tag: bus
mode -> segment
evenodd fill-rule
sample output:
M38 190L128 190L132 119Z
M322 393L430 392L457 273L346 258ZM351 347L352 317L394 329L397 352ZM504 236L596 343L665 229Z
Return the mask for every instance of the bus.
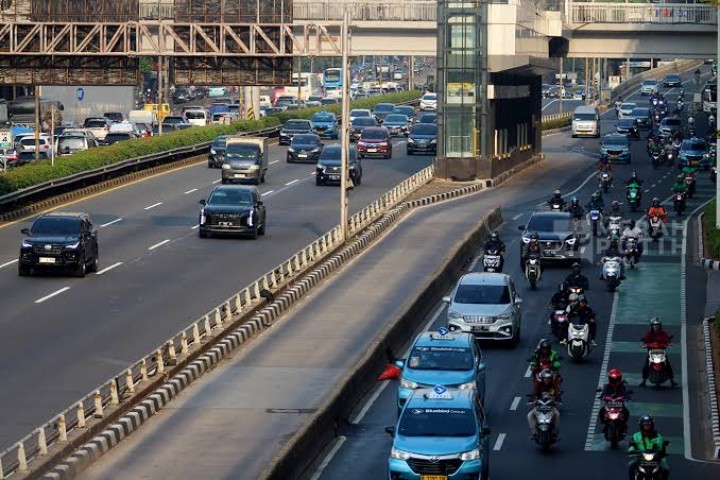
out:
M702 96L703 108L703 112L716 114L717 96L717 76L714 76L707 82L703 89Z
M343 78L342 80L342 68L329 68L324 71L323 80L323 89L325 97L334 98L340 98L342 95Z

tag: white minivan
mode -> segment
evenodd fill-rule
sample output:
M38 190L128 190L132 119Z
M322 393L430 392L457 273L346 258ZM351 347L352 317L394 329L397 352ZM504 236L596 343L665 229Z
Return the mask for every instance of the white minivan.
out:
M574 110L572 121L572 137L585 136L600 137L601 126L599 108L592 106L579 106Z
M199 108L197 109L189 109L185 111L183 115L187 121L189 123L194 126L205 126L210 124L210 116L208 111L204 109Z

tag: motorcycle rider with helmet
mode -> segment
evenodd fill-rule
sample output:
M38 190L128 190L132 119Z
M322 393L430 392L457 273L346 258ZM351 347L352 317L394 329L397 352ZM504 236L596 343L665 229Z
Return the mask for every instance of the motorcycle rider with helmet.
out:
M549 370L554 378L555 397L559 402L560 396L560 387L562 382L562 378L559 371L561 367L561 363L557 352L552 348L550 340L546 339L541 339L533 355L529 360L529 366L533 375L537 375L542 367L541 372L545 370ZM533 392L531 395L532 398L538 398L541 392L539 392L541 381L539 385L533 378L534 386Z
M569 319L568 317L568 322L565 322L563 335L560 343L565 345L568 331L569 323L573 323L581 325L587 324L589 327L589 339L591 345L596 346L595 340L597 329L597 325L594 311L588 306L587 298L583 295L579 295L577 303L572 304L568 309Z
M669 345L671 341L670 337L663 329L661 320L657 317L653 317L650 322L650 330L645 335L642 340L643 345L656 344L658 347L666 349ZM649 364L649 358L646 356L642 371L642 381L639 386L645 387L647 379L649 376L650 365ZM674 380L674 375L672 367L670 363L669 356L666 356L666 366L669 380L674 388L677 384Z
M557 330L557 326L555 320L555 312L560 310L565 311L569 304L569 291L565 287L565 283L558 284L558 290L553 295L550 300L550 310L549 319L551 326L551 330L554 335L561 336Z
M523 266L527 260L529 256L533 255L539 258L541 257L543 251L539 241L539 236L537 232L533 232L530 237L529 242L523 244L523 248L522 257ZM542 274L543 268L542 261L540 261L540 270Z
M600 397L601 400L607 397L624 397L625 399L629 399L629 392L627 388L627 382L624 381L621 371L617 369L611 369L608 373L608 382L603 387ZM605 431L605 406L602 406L599 411L598 417L599 419L601 430ZM623 411L625 422L625 427L627 427L627 422L629 418L629 410L623 405Z
M634 169L633 171L630 178L625 182L626 186L629 186L634 183L638 185L638 187L641 187L643 183L643 179L642 181L638 176L637 172Z
M611 204L610 210L608 214L608 216L618 216L622 217L623 216L623 212L621 208L620 203L618 200L614 200Z
M676 182L671 186L671 190L673 194L681 193L686 196L688 188L685 182L684 174L679 174L676 178Z
M588 278L581 273L581 266L580 262L575 262L572 266L572 273L567 276L564 282L564 286L567 290L572 287L577 287L581 288L585 291L590 289L589 284Z
M537 440L537 432L538 426L537 419L534 412L534 407L527 415L528 424L531 434L531 440ZM556 407L553 404L552 411L552 422L554 426L555 440L559 439L559 434L560 414ZM543 379L541 384L546 385L546 380L549 380L548 385L552 386L551 379L552 381L552 374L548 369L540 374ZM554 398L557 402L557 398L551 393L547 392L543 392L538 398L546 403Z
M600 278L603 279L603 259L606 257L610 258L617 257L622 257L622 253L620 250L619 239L615 236L612 237L608 247L604 253L603 257L600 262ZM620 280L625 279L625 275L624 262L620 261Z
M494 230L484 244L484 253L487 253L492 250L497 250L500 255L500 263L498 269L500 271L502 271L504 263L504 258L505 246L504 242L500 239L499 234L496 229Z
M548 205L549 205L551 209L553 205L556 204L560 205L561 212L565 210L566 202L563 198L561 194L560 190L555 190L552 197L548 200Z
M630 220L629 224L626 226L621 235L621 248L625 253L627 249L627 242L628 238L632 237L637 240L637 258L635 259L636 263L643 254L644 246L640 240L643 234L641 228L637 226L635 220Z
M666 443L663 437L655 430L655 426L653 418L648 415L643 415L639 421L639 431L634 434L629 444L628 452L631 453L646 451L653 451L660 452L660 460L659 465L661 472L661 480L669 480L669 466L667 460ZM639 462L638 458L634 457L629 463L628 468L628 476L629 480L635 480L635 471Z
M600 192L596 191L591 195L590 202L586 206L586 208L591 209L597 209L601 211L601 213L604 208L604 201Z
M584 211L577 198L578 197L573 197L571 201L570 205L567 210L571 215L573 219L582 219Z
M650 220L653 217L659 217L663 223L666 223L668 218L666 209L660 204L660 198L654 197L652 202L652 206L648 209L647 216ZM653 233L651 231L650 224L648 224L648 229L649 233Z

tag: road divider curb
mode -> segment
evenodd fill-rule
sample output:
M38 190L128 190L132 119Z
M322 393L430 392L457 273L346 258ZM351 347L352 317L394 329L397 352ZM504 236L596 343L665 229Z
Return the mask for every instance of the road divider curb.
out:
M703 268L707 270L713 270L720 271L720 261L712 259L704 258L704 229L703 225L704 219L704 211L698 217L698 229L699 265Z
M705 367L709 401L710 419L714 448L713 458L720 459L720 417L715 374L711 343L710 321L719 321L714 317L707 317L703 319L703 341L704 345L706 366Z
M387 361L386 350L399 351L412 339L412 333L421 325L424 318L440 300L441 296L452 286L465 265L469 262L482 239L502 222L501 210L497 207L487 215L470 231L465 234L446 255L442 266L417 289L418 294L406 300L398 317L390 320L384 331L378 335L370 348L354 370L346 375L316 412L299 429L288 441L260 476L264 480L285 480L291 478L302 478L325 448L339 433L339 427L346 423L353 409L377 382L377 376Z
M523 170L535 164L545 160L545 153L540 153L542 154L534 155L527 160L504 172L499 175L492 178L489 182L488 187L496 187L500 185L506 181L511 177Z

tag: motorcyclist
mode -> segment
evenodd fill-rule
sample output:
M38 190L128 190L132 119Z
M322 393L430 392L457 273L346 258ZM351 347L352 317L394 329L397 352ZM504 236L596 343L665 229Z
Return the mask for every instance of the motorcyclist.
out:
M629 187L633 184L637 184L637 187L641 187L643 183L643 182L639 177L636 171L637 170L633 170L630 178L626 181L625 186Z
M612 165L608 157L604 156L601 156L598 162L596 170L597 174L601 174L603 171L607 171L608 173L612 173Z
M600 193L601 192L595 191L591 196L590 202L586 206L586 208L591 209L597 209L601 211L604 209L604 202Z
M643 415L639 421L639 431L634 434L629 444L628 451L630 453L646 451L654 451L661 452L659 465L660 467L662 480L668 480L669 476L669 466L667 461L666 446L665 440L655 429L654 421L652 417L648 415ZM637 457L633 457L629 463L628 468L628 476L629 480L635 480L635 471L639 461Z
M710 114L708 117L708 128L711 129L715 129L716 127L716 119L714 115Z
M685 182L684 174L679 174L676 178L676 180L671 187L672 194L682 193L686 196L688 188Z
M622 96L618 96L618 97L615 103L615 110L616 116L619 116L619 111L622 104L623 103Z
M659 198L655 197L652 202L652 206L649 209L647 215L649 219L655 216L659 217L663 222L667 222L667 213L664 207L660 203Z
M600 278L603 279L603 266L606 258L622 257L622 253L620 249L619 241L617 237L612 237L610 243L599 263L600 267ZM620 279L625 279L624 262L620 261Z
M530 410L527 416L528 423L531 434L531 440L537 440L537 430L538 426L537 419L535 415L535 410L534 408ZM553 416L551 421L555 428L555 440L559 439L559 434L560 414L556 407L553 404L552 409ZM544 403L549 403L554 399L556 400L555 396L550 393L546 392L539 397ZM550 379L553 375L549 372L548 372Z
M696 171L694 167L688 165L682 168L682 172L683 182L685 182L685 178L689 177L693 179L691 185L686 184L688 188L688 195L694 194L695 188L695 175Z
M611 164L607 163L608 164L602 164L597 173L597 178L599 182L602 182L602 175L604 174L608 174L609 176L610 183L611 187L613 184L613 180ZM600 184L600 187L602 187L602 184Z
M629 224L625 228L622 233L621 238L621 247L623 251L627 251L627 240L631 237L637 239L637 258L635 259L636 263L642 255L643 251L643 244L640 240L642 236L642 229L636 225L635 220L630 220Z
M561 211L565 209L566 202L563 198L561 194L560 190L555 190L552 197L548 200L548 205L552 208L553 205L558 204L560 205Z
M658 317L653 317L650 322L650 330L645 335L642 340L643 345L654 345L660 348L667 348L671 341L671 337L662 329L662 323ZM645 387L649 372L650 367L649 362L649 357L646 356L642 371L642 381L639 386ZM674 380L674 375L672 367L670 363L669 356L666 356L666 365L668 377L673 387L677 386L677 384Z
M699 68L695 70L694 75L696 84L699 84L701 79L701 72Z
M578 197L573 197L567 210L571 214L572 218L577 219L582 219L584 211L577 198Z
M541 339L533 355L529 361L530 368L533 373L537 373L541 366L545 365L554 373L559 377L559 371L561 367L561 363L557 352L552 348L551 341L547 339Z
M648 145L648 153L651 155L656 154L660 155L662 152L662 146L659 141L655 139L651 139Z
M622 217L623 213L620 202L618 200L614 200L611 204L610 211L609 209L608 216L617 216Z
M565 344L566 342L568 325L570 322L582 325L587 324L589 327L589 338L591 345L596 346L595 337L596 337L597 327L594 311L588 306L587 298L583 295L579 295L577 303L576 303L570 308L568 322L565 323L563 335L560 343Z
M496 230L493 231L484 244L483 248L485 253L487 253L492 250L497 250L500 255L499 271L502 271L504 260L503 254L505 251L505 245L503 241L499 238L499 234Z
M600 395L601 400L607 397L624 397L625 399L629 399L629 392L627 388L627 383L623 379L622 372L617 369L611 369L608 373L608 382L604 385ZM605 407L604 405L600 408L598 416L600 423L601 430L605 431ZM623 406L623 410L625 422L629 419L629 410ZM627 422L624 426L627 427Z
M550 310L549 319L551 327L551 330L554 335L558 335L557 328L555 321L555 312L560 310L565 311L569 303L569 292L563 283L558 285L558 290L553 295L550 300Z
M578 287L584 290L589 290L589 282L587 277L581 274L581 265L578 261L572 264L572 273L567 276L564 282L564 288L568 289L572 287Z
M542 248L539 241L539 236L537 232L533 232L530 237L529 242L523 244L523 253L522 257L523 263L526 261L529 256L533 255L538 257L542 257ZM542 271L542 260L540 263L541 273Z

